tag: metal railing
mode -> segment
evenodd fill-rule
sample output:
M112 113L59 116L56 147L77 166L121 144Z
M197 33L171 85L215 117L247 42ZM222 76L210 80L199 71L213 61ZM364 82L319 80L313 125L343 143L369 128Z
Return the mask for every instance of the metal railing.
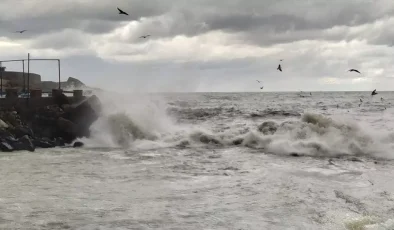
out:
M27 92L30 92L30 61L57 61L58 63L58 88L61 89L61 71L60 73L61 66L60 59L45 59L35 58L31 59L30 57L30 53L28 53L28 58L26 59L5 60L0 60L0 68L2 65L2 63L11 62L22 62L23 76L23 91L26 92L26 88L25 69L25 61L27 61L27 70L28 68L27 77ZM0 70L0 91L2 95L3 93L3 72L4 71Z

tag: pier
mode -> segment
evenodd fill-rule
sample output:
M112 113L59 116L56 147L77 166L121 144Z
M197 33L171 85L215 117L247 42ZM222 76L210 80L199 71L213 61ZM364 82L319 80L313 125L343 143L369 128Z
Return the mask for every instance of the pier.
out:
M87 97L83 95L83 90L64 91L61 89L53 89L52 92L43 92L39 89L30 90L30 94L25 97L19 97L17 89L5 89L6 96L0 99L0 107L3 109L9 109L13 107L27 107L31 109L48 106L54 104L54 99L52 95L56 95L58 93L64 93L68 98L71 103L77 103L84 100Z
M60 73L60 59L53 59L31 58L29 53L26 59L4 60L0 60L0 109L6 109L14 107L23 107L33 109L39 107L54 105L54 100L53 96L60 92L66 95L71 103L76 103L85 99L83 90L76 90L68 91L62 89L62 85L69 82L61 82ZM40 75L30 72L30 61L48 61L57 63L58 71L58 82L42 81ZM2 63L18 62L22 64L22 72L6 71L2 65ZM25 72L25 62L27 62L27 72ZM70 78L69 79L75 80L81 83L78 79Z

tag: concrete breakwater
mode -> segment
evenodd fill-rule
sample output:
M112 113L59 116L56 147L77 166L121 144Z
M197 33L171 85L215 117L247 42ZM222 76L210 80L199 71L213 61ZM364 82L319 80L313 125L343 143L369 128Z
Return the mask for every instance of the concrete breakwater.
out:
M73 91L73 96L67 97L62 90L54 89L51 97L42 97L40 90L30 90L30 98L19 98L16 90L6 90L6 98L0 98L0 151L6 151L23 150L34 151L36 147L43 148L49 148L57 146L63 146L71 143L80 137L88 137L90 134L89 129L91 124L98 119L101 109L101 104L99 100L95 95L88 97L84 97L82 90L77 90ZM81 142L76 145L81 146Z

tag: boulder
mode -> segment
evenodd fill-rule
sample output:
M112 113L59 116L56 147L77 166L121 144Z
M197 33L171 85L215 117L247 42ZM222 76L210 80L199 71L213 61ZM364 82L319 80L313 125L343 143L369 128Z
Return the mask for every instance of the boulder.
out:
M26 135L18 139L18 141L12 144L12 146L14 149L15 150L24 150L31 151L31 152L35 151L35 147L32 141L29 137L30 136Z
M33 133L32 129L26 126L20 125L19 125L15 127L10 129L10 132L17 138L24 137L22 136L28 135L30 137L34 137L34 133Z
M43 138L41 139L34 139L33 142L34 145L39 148L49 148L56 147L56 143L47 138Z
M79 141L76 141L73 145L74 148L83 147L84 145L84 143Z
M0 114L0 118L6 123L8 127L13 126L17 126L21 124L21 121L19 116L16 111L2 111Z
M258 128L258 130L264 134L265 135L270 135L274 134L277 130L279 126L278 124L272 121L266 121L268 122L263 122Z
M90 125L98 119L101 108L101 104L97 96L93 95L79 103L72 106L72 108L68 108L63 117L75 123L78 127L77 134L78 137L89 137L90 133Z
M8 129L0 129L0 139L6 139L11 138L13 139L14 137L9 131Z
M7 128L10 126L2 120L0 118L0 128Z
M69 98L63 93L58 92L53 95L53 102L60 107L63 105L68 104L70 104Z
M0 150L3 152L12 152L14 149L11 145L4 141L0 142Z
M78 130L79 130L76 124L73 122L62 117L59 117L57 121L57 126L56 135L57 137L61 137L67 142L65 143L70 143L78 137Z
M61 137L56 137L54 140L55 145L58 146L65 146L65 140Z

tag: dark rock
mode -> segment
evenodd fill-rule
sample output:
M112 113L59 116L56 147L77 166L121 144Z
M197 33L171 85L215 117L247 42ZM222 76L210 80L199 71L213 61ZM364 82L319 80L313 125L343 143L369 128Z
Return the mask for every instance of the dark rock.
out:
M268 122L263 122L258 128L258 130L264 134L265 135L270 135L274 134L277 130L279 126L279 125L272 121L266 121Z
M26 135L18 139L18 142L13 143L13 145L12 147L16 150L27 150L32 152L35 151L35 147L32 141L29 137L30 136Z
M68 120L61 117L57 119L57 129L56 136L58 137L62 137L65 141L66 143L70 143L78 137L78 128L76 124L69 120Z
M72 108L67 108L67 112L63 116L63 118L67 119L75 123L77 127L76 133L78 137L90 137L90 125L97 120L99 116L99 112L101 111L101 104L98 98L94 95L77 104L72 106Z
M18 139L17 139L11 135L4 138L4 140L5 140L9 143L13 143L18 141Z
M207 144L213 143L214 144L221 144L219 140L217 140L213 137L204 135L201 135L199 141L200 139L200 142Z
M11 129L10 128L11 133L17 138L24 137L22 136L28 135L29 137L33 137L34 135L33 131L29 127L20 125L15 127Z
M6 129L0 129L0 138L3 139L12 139L10 140L14 139L14 136Z
M69 104L70 104L69 98L63 93L57 93L53 95L52 94L53 98L54 104L58 105L60 108L62 105Z
M58 128L65 132L75 135L76 135L77 128L76 124L69 120L65 119L61 117L59 119L58 117L57 124Z
M21 121L19 116L16 111L2 111L0 114L0 118L7 124L13 126L17 126L21 124Z
M84 145L84 143L79 141L76 141L73 145L74 148L83 147Z
M297 153L290 153L290 156L296 157L300 157L301 155Z
M54 142L56 146L65 146L65 141L62 137L58 137L54 139Z
M239 138L232 141L234 142L231 142L235 145L239 145L242 144L243 140L243 138Z
M15 150L25 150L34 151L35 147L44 148L49 148L57 146L63 146L71 143L79 137L89 137L91 124L98 119L101 108L101 104L99 100L96 96L92 96L77 104L71 105L68 97L61 93L56 92L53 98L55 105L48 106L32 109L25 106L6 110L0 108L0 143L3 142L1 147L8 151L10 147ZM75 143L74 147L82 147L84 143Z
M12 152L14 149L11 145L4 141L2 142L0 142L0 150L3 152Z
M56 146L55 142L49 140L45 138L41 139L34 139L33 142L34 145L39 148L52 148Z

